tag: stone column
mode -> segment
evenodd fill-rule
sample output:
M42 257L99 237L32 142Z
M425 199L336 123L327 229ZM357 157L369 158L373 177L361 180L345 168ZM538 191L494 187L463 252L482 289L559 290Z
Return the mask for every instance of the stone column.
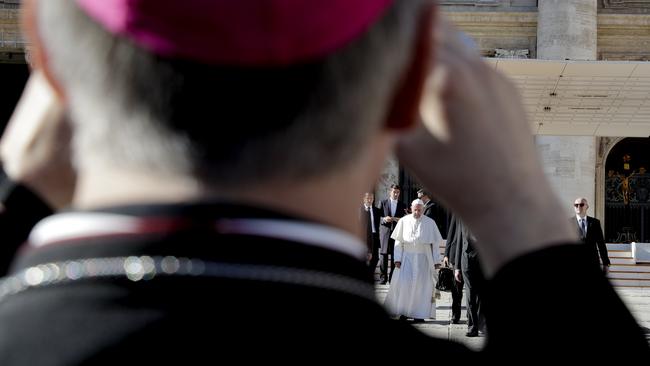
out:
M595 60L597 53L597 0L539 0L538 5L537 58L552 60ZM589 215L594 215L596 207L595 191L596 159L596 139L592 136L579 137L569 136L536 136L536 143L541 154L545 171L565 209L568 217L574 214L572 203L576 197L586 197L590 204Z
M560 201L565 209L567 219L575 214L572 206L575 199L582 196L587 199L590 207L587 215L594 216L596 207L595 194L595 180L596 168L595 164L596 154L595 138L590 136L582 137L576 137L536 136L536 143L541 156L546 175L549 179Z
M538 5L537 52L537 59L560 60L595 60L597 48L597 0L539 0Z

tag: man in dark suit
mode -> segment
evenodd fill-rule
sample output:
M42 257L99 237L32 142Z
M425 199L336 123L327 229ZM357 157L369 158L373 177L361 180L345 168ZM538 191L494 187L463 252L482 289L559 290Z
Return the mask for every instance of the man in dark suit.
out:
M360 220L365 231L366 237L365 236L368 252L367 257L368 263L368 267L373 278L379 259L379 254L380 242L379 237L381 212L374 204L374 193L370 192L365 192L359 214Z
M434 216L434 212L435 204L431 199L430 195L426 190L422 189L421 189L417 191L417 197L423 201L424 203L424 210L423 215L427 216L435 221L437 220Z
M462 238L459 232L460 226L459 221L452 216L451 222L447 236L445 251L443 259L443 265L448 266L455 270L457 269L461 270L461 263L457 261L456 255L458 246L458 241ZM464 284L462 275L455 278L451 293L452 299L452 317L451 322L454 324L458 324L461 316L461 307L463 291L463 286Z
M390 281L395 267L394 258L394 239L390 238L392 233L398 220L406 214L407 206L402 202L398 200L401 192L400 186L396 184L392 184L389 189L389 198L382 201L380 206L381 216L380 237L381 253L381 257L380 269L381 273L380 278L381 284L385 284ZM390 272L388 271L389 259L390 257Z
M609 272L610 261L601 225L599 220L586 214L589 207L587 199L581 197L574 200L574 208L576 215L570 218L571 223L575 226L582 242L586 244L592 254L592 261L600 266L605 273Z
M191 364L213 360L305 362L305 353L325 362L341 362L341 354L368 362L415 362L420 352L368 352L388 332L393 349L429 348L439 362L492 362L523 355L545 362L565 354L582 357L595 349L625 349L626 358L650 359L650 349L634 319L611 286L588 261L569 222L557 213L562 211L538 161L523 107L517 103L517 89L475 54L466 52L452 29L436 17L434 2L378 0L249 1L161 0L116 1L96 0L23 0L27 36L32 40L32 77L40 76L48 88L37 100L22 100L30 111L47 106L50 114L70 112L74 145L73 154L78 181L69 211L58 213L37 224L0 285L0 366L53 365L154 364ZM392 321L378 301L365 262L367 252L358 223L359 196L379 178L383 161L392 153L475 229L490 279L490 339L480 352L448 340L432 338L400 322ZM437 138L417 123L422 89L438 66L447 70L441 108L445 110L446 138ZM23 159L14 160L0 148L8 176L14 178ZM567 322L556 298L582 313ZM554 286L569 277L581 286ZM605 312L617 321L597 321ZM530 331L521 337L522 318ZM551 262L563 271L548 271ZM529 218L518 214L523 206Z
M425 204L424 209L424 215L430 218L435 221L439 231L443 236L445 239L448 231L447 224L447 217L436 217L436 209L437 211L436 203L431 199L431 195L428 191L424 189L417 190L417 197L422 200Z
M458 216L454 215L452 219L453 234L452 239L456 248L455 259L455 263L460 264L456 268L454 272L457 282L464 282L464 288L466 300L468 323L468 329L466 336L471 337L475 337L485 332L486 327L485 312L484 293L486 282L479 258L479 254L476 248L476 239L467 226Z

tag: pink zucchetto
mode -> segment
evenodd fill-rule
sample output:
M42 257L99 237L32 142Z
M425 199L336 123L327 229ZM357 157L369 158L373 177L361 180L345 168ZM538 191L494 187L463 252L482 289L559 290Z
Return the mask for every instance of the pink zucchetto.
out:
M287 65L317 59L339 49L360 36L383 14L394 0L166 0L76 0L81 9L91 18L111 33L128 38L140 46L160 56L183 59L212 64L255 66Z

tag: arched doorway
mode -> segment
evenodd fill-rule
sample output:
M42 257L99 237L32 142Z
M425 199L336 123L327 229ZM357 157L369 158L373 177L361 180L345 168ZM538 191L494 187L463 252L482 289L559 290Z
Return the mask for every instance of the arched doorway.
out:
M613 243L650 242L650 171L650 138L625 138L619 142L612 148L607 157L605 167L605 241Z

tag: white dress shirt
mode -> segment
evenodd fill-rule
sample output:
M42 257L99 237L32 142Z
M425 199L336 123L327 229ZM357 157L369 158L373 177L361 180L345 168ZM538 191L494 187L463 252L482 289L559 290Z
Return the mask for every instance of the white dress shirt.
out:
M374 222L374 214L372 208L371 210L371 206L365 206L364 204L366 211L368 211L370 214L370 221L372 233L376 233Z

